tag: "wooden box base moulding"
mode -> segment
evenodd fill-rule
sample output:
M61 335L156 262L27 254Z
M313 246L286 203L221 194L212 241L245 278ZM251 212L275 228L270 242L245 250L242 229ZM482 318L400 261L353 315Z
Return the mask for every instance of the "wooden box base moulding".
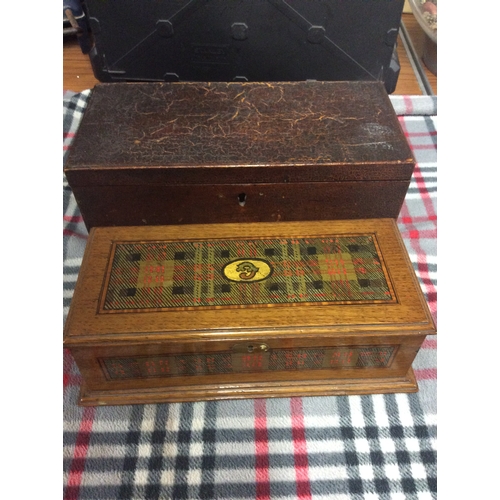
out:
M411 365L426 336L437 332L394 219L369 219L352 221L333 221L92 228L65 327L64 344L70 350L83 377L79 405L111 405L243 398L414 392L418 389Z

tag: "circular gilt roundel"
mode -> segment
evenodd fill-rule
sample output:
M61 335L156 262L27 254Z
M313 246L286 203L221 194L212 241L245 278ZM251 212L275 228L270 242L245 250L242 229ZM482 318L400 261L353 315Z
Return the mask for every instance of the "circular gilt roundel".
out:
M273 269L271 265L266 261L261 259L250 258L248 259L240 259L227 263L222 270L224 276L228 279L235 282L255 282L264 280L268 278L272 275Z

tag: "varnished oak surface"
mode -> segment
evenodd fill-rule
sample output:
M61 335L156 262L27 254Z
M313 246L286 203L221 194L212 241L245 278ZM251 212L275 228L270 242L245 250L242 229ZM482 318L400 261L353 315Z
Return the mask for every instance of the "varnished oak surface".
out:
M150 404L172 402L186 402L204 400L215 400L257 398L327 396L380 394L399 393L411 393L418 392L418 384L411 366L405 376L401 377L386 378L382 377L370 379L343 379L319 381L290 381L277 383L267 382L260 384L251 383L247 384L233 384L229 386L218 384L209 384L197 386L163 387L149 389L95 390L89 389L84 382L81 387L79 406L93 406L143 404Z
M88 89L92 89L98 82L93 73L88 55L82 53L76 38L65 38L63 42L63 89L78 92ZM422 93L400 38L397 48L401 69L394 95L419 95ZM425 34L412 14L403 13L402 18L409 33L417 52L422 53L422 49L425 38ZM424 68L428 79L435 94L437 94L437 77Z
M159 341L164 340L184 342L213 340L217 336L218 340L246 339L262 333L276 337L314 337L319 335L338 336L360 332L390 335L406 333L420 336L434 333L435 328L395 222L391 219L371 219L358 221L267 223L205 225L96 228L90 234L65 329L65 345L95 344L101 342ZM215 308L200 307L194 311L178 308L164 311L111 314L97 314L100 298L103 291L103 282L109 259L112 241L203 240L234 238L255 238L304 237L372 233L376 234L379 246L397 297L397 304L313 305L296 304L292 307L261 307L249 309Z
M427 334L435 334L435 327L394 219L371 219L355 221L272 223L96 228L91 230L65 328L64 343L70 350L83 377L80 405L136 404L221 399L411 392L419 390L410 366ZM325 237L358 234L375 234L380 259L390 285L392 300L387 302L301 303L244 307L213 306L207 307L178 307L159 310L105 310L101 308L113 242L211 241L233 239L259 239ZM257 350L275 358L290 353L323 353L321 365L272 365L249 366L244 359L257 345ZM215 371L179 370L178 359L220 359L221 355L230 357L231 369L227 372L214 366ZM337 363L329 352L369 352L386 349L382 363ZM166 365L156 361L154 372L126 374L121 363L151 363L155 360L171 360L173 366L164 372L157 370ZM118 373L111 371L117 362L121 366Z

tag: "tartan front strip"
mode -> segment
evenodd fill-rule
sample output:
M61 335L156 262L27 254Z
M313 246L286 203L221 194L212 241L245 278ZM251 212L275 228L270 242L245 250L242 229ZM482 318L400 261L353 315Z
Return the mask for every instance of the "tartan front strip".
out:
M65 499L255 499L424 500L437 498L436 428L436 339L430 336L424 343L413 365L420 389L417 394L290 398L85 408L76 406L81 377L70 353L64 349L63 397L64 409L63 487ZM436 99L417 96L390 96L405 134L418 162L398 222L399 227L421 286L435 320L437 313L437 156ZM85 247L87 232L70 188L63 178L64 207L63 226L64 262L63 321L67 315ZM91 91L79 93L65 92L63 100L64 135L63 148L65 157L80 121Z

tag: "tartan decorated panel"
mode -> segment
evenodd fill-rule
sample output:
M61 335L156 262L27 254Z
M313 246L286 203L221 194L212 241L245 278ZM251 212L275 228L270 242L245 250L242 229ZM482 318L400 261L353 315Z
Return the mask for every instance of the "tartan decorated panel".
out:
M259 305L313 302L389 302L394 300L383 265L374 234L319 238L234 240L116 243L107 290L103 300L102 310L106 311L189 307Z
M83 408L76 405L82 378L69 351L64 350L63 500L166 499L187 500L437 500L437 387L436 337L427 337L412 365L420 388L416 394L288 398ZM436 98L421 96L389 96L418 163L398 220L398 226L433 316L437 318L437 161L436 157L437 137ZM71 190L64 181L64 213L63 217L64 273L63 320L67 315L88 234ZM64 129L63 148L65 155L76 132L90 92L66 93L63 102ZM186 359L186 371L194 368Z
M145 378L218 375L231 373L277 371L318 370L328 370L340 368L388 367L395 351L395 346L378 346L376 347L319 348L309 349L280 349L267 352L218 352L206 354L181 355L177 356L172 355L119 358L103 358L99 360L107 379L114 380Z

